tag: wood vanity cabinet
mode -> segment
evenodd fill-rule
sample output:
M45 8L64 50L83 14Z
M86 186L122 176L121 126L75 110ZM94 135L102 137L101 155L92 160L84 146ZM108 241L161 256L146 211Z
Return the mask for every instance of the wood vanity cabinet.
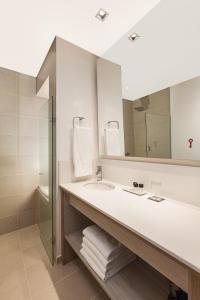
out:
M83 262L98 282L111 299L124 300L135 300L139 299L150 300L167 300L169 289L169 285L170 281L174 283L187 293L189 300L200 300L200 275L182 263L163 251L118 222L87 203L66 191L62 190L62 251L63 265L78 256ZM90 267L81 255L80 251L82 239L82 230L87 226L94 223L96 224L136 254L138 259L125 268L116 275L104 283Z

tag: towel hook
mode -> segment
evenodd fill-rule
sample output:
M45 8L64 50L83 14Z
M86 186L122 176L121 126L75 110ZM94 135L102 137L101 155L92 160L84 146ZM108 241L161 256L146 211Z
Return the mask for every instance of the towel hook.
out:
M75 126L75 120L78 119L80 121L86 118L78 116L77 116L75 117L73 117L73 129Z
M107 124L110 125L112 123L116 123L117 125L118 130L120 128L119 125L119 121L111 120L113 121L108 121Z

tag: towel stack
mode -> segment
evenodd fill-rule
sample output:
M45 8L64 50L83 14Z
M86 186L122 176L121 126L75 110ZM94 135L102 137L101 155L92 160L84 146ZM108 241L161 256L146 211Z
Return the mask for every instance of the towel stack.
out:
M82 255L90 266L103 281L104 281L113 276L132 261L137 257L126 248L113 238L97 226L93 225L88 227L83 230L83 238L82 247L80 251Z

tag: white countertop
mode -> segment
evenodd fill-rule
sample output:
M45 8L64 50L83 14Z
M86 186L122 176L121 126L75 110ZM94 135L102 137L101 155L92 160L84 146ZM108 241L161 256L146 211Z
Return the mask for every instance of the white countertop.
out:
M117 221L137 234L158 247L196 271L200 274L200 208L167 198L164 202L157 203L146 198L150 195L138 196L129 193L122 190L125 186L114 183L116 189L108 191L101 191L91 190L83 186L87 181L76 183L69 183L60 185L61 188L73 194L79 198Z

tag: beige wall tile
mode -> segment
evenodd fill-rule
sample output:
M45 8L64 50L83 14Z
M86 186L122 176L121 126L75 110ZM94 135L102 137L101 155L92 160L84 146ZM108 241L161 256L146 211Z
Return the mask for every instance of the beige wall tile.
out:
M37 137L38 133L38 119L33 117L28 116L20 116L19 119L19 136L26 136Z
M36 138L25 136L27 137L19 137L19 155L22 156L29 156L27 155L33 156L37 156L38 152L38 145L37 140Z
M22 194L19 196L17 204L18 210L20 212L32 209L36 209L37 201L37 195L35 191L30 191L30 192L23 194Z
M17 137L15 136L4 136L0 135L0 156L13 156L17 155L18 148L18 144Z
M17 166L17 156L0 156L0 177L5 176L11 176L16 174L18 169Z
M36 156L27 155L25 156L18 156L17 167L17 172L22 175L24 174L29 175L38 175L39 171L39 158Z
M6 217L9 216L16 215L17 213L17 204L19 200L19 198L18 196L14 196L12 197L0 197L0 218Z
M24 195L26 193L30 193L34 192L37 188L39 183L38 179L38 175L32 174L34 175L29 174L31 175L25 174L27 175L22 175L18 176L19 178L19 185L20 191L19 191L21 195Z
M39 111L38 100L37 102L36 97L24 96L20 95L19 98L19 114L22 116L32 116L34 117L39 116Z
M0 135L17 135L17 122L18 120L16 115L8 115L0 114Z
M0 69L0 88L1 92L6 93L10 92L8 93L17 94L18 92L18 73L15 72L7 69L1 68Z
M0 234L8 233L14 231L18 229L18 216L16 215L11 215L13 216L3 217L5 218L0 218Z
M34 78L33 77L22 74L20 74L18 75L19 87L19 94L25 96L32 96L34 97L36 93L36 82Z
M8 197L12 197L18 195L19 195L19 180L18 176L3 176L5 177L0 177L0 198Z
M17 94L13 94L8 91L6 91L3 93L1 89L0 91L0 114L13 114L17 115L18 111L18 96Z
M35 224L36 222L35 210L33 209L29 209L31 210L21 211L19 213L19 228L21 228L29 226Z
M38 125L39 110L44 104L48 105L47 101L36 96L36 83L35 78L4 69L0 68L0 233L8 232L22 226L26 226L34 223L36 219L35 205L33 195L38 183L39 176L38 172L39 162Z

